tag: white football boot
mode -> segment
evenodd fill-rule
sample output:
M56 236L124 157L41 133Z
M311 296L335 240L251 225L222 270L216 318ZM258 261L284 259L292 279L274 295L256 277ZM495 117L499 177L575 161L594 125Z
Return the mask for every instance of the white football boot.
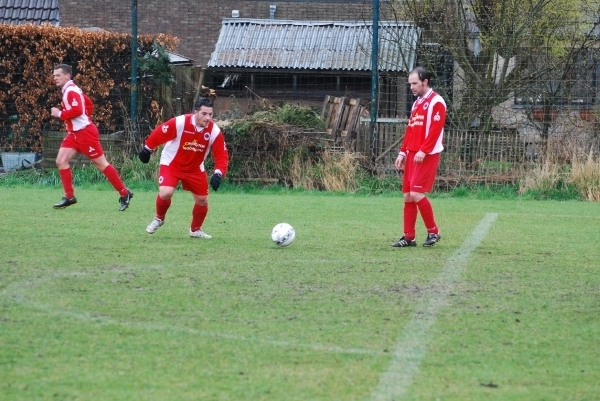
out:
M146 230L147 234L151 234L155 233L158 228L164 224L164 221L156 217L147 225Z
M189 232L190 237L197 238L203 238L208 239L212 238L212 236L202 231L201 229L197 231L191 231L191 228Z

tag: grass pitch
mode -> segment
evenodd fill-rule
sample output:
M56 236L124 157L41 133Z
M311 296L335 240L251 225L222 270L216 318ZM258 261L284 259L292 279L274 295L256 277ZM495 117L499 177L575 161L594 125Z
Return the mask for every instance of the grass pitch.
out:
M118 195L110 190L77 190L78 205L59 211L51 207L63 195L56 189L0 188L0 400L518 400L597 400L600 393L600 251L596 243L600 227L598 203L508 200L432 199L443 240L432 248L391 249L388 245L401 235L402 198L317 194L212 194L204 230L215 237L209 240L188 238L192 201L191 194L177 191L165 223L153 236L143 230L153 217L156 192L137 191L127 212L118 212ZM288 248L277 248L270 240L271 227L280 222L292 223L298 236ZM419 220L418 243L427 235Z

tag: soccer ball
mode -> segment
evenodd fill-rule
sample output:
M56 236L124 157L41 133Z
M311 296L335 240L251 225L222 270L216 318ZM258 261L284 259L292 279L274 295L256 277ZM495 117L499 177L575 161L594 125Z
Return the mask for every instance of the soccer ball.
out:
M285 223L280 223L273 228L271 236L276 245L283 247L290 245L294 241L295 237L295 231L293 227L289 224Z

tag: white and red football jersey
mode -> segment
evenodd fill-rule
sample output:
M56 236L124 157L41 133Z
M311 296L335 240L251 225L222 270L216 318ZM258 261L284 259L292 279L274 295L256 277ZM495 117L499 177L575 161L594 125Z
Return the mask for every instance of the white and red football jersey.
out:
M433 154L440 153L443 149L443 137L446 114L446 105L442 97L431 89L428 93L414 102L403 142L398 152L406 155L406 151L415 152L422 151L427 154Z
M173 118L155 128L145 142L147 148L154 149L161 145L165 144L161 154L160 164L172 166L183 172L192 172L199 168L204 172L204 161L212 149L215 166L215 172L220 172L224 177L227 171L229 158L223 134L217 125L211 120L206 128L195 127L195 114L185 114Z
M91 101L75 83L71 80L64 85L62 89L62 103L63 109L60 114L60 118L65 121L66 127L68 132L79 131L92 123L90 117L93 111L93 105Z

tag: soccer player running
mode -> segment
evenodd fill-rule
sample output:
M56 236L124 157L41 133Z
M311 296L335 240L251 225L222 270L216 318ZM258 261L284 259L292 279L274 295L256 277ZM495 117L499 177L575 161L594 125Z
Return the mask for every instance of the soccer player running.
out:
M423 67L417 67L409 74L408 81L412 92L417 98L413 104L411 114L395 166L399 170L404 170L402 189L404 196L404 209L403 213L404 235L396 242L389 246L396 247L405 247L416 246L416 226L417 216L420 212L428 234L423 246L430 247L442 239L434 218L433 208L425 193L430 192L434 183L441 153L443 149L442 143L446 114L446 105L442 97L430 88L431 73Z
M65 121L67 133L60 146L56 160L59 173L65 194L61 201L53 206L57 209L65 208L77 203L74 193L74 189L72 181L72 173L69 162L77 153L81 153L91 160L95 167L105 175L108 180L119 193L120 211L127 209L134 194L126 188L117 171L106 159L99 138L99 133L97 128L90 118L93 110L93 103L72 80L72 70L70 66L65 64L60 64L54 68L53 73L54 82L62 89L62 110L55 107L51 108L51 116Z
M208 212L208 184L204 161L212 148L215 167L210 182L212 189L217 191L220 185L222 177L226 174L229 160L228 152L223 134L217 125L212 121L213 111L213 102L207 98L199 98L195 103L193 113L177 116L156 127L145 141L144 147L139 154L141 162L148 163L153 152L158 146L165 144L160 156L159 179L158 177L159 191L156 201L156 215L146 228L147 233L152 234L163 225L168 210L171 204L171 199L180 181L183 189L191 192L194 200L189 236L195 238L213 238L201 229Z

